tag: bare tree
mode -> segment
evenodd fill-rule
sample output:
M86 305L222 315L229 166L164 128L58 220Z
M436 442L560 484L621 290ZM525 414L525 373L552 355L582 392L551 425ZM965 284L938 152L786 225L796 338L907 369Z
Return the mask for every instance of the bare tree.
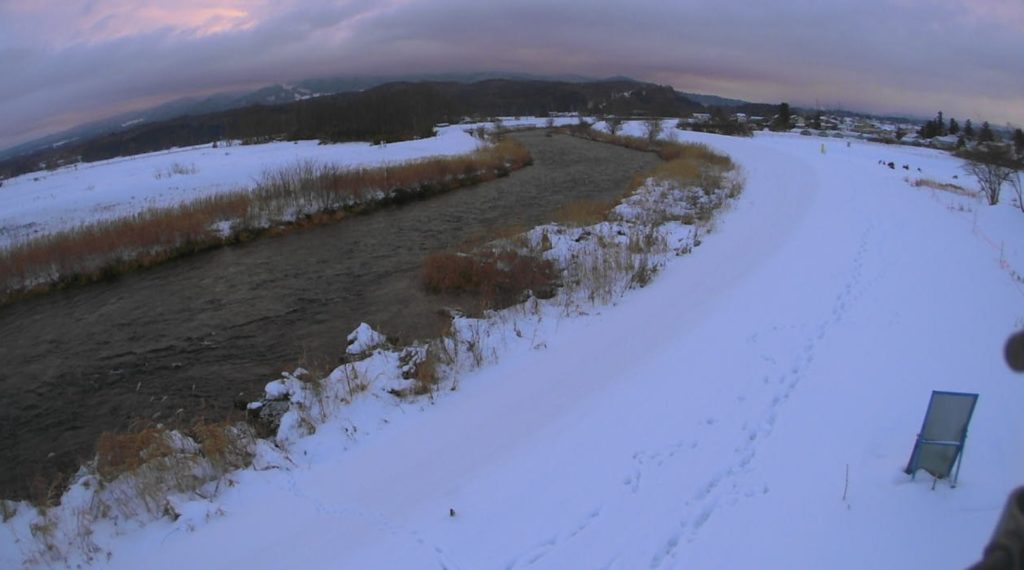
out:
M623 122L622 118L615 116L608 116L605 121L608 126L609 132L612 136L616 135L620 132Z
M657 118L651 118L644 122L644 133L648 143L653 145L661 134L663 129L661 120Z
M996 205L999 200L1001 190L1004 183L1009 182L1016 172L1015 166L1010 158L1004 153L993 151L975 151L967 153L962 153L961 157L968 160L963 169L977 179L980 189L985 195L988 200L989 205Z
M1024 189L1022 189L1022 184L1019 169L1011 175L1008 180L1016 195L1018 207L1024 212Z

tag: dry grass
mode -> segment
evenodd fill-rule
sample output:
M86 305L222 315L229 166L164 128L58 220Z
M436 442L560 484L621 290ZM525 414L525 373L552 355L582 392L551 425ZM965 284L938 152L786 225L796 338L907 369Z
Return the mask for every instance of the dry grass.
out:
M953 183L945 183L926 178L917 178L911 182L911 185L918 188L929 188L953 193L962 196L974 198L978 196L977 192L972 191Z
M67 485L70 475L66 473L54 472L45 473L47 472L39 471L30 478L28 489L28 499L29 503L39 508L44 509L57 504Z
M540 297L554 289L557 275L553 262L535 256L522 254L516 250L507 249L498 251L484 251L472 254L445 252L429 255L423 263L422 281L426 289L433 293L467 293L479 297L487 306L498 308L519 302L526 291L532 291Z
M696 160L681 158L659 164L653 171L651 176L657 179L677 181L683 184L693 184L697 182L705 170L707 170L707 166Z
M338 365L338 360L326 354L314 352L304 346L302 352L295 369L295 377L308 387L316 399L322 403L325 397L325 383L333 371Z
M251 463L254 438L253 430L245 424L199 422L185 433L169 430L161 426L149 427L131 433L103 433L98 441L95 468L99 484L90 508L90 516L94 519L106 518L112 515L134 518L144 513L154 517L173 515L168 498L174 494L191 494L202 497L207 483L218 481L228 472Z
M240 428L237 424L225 421L210 423L199 421L190 431L190 435L199 445L202 453L218 471L225 472L248 465L252 457L251 448L252 434L249 430Z
M170 456L174 452L167 436L167 431L161 428L151 427L132 433L118 433L104 432L100 437L97 443L97 472L105 479L112 480L125 473L134 472L146 462Z
M432 344L424 352L422 358L415 363L412 375L413 384L412 391L413 395L420 395L433 394L437 387L440 381L439 364L439 359L436 348Z
M701 143L675 143L664 143L660 145L658 151L659 157L666 161L670 161L680 159L685 159L694 160L707 165L724 169L730 169L735 165L728 156L720 154L716 152L706 145Z
M502 177L533 162L527 148L509 138L472 154L447 158L431 158L386 168L351 169L305 161L281 170L265 173L252 190L210 196L177 207L148 210L125 218L89 224L35 239L0 251L0 303L37 291L104 279L139 268L152 266L170 259L250 238L261 233L280 233L275 228L312 225L337 220L343 212L360 212Z
M607 201L591 200L577 200L563 206L558 212L555 217L556 221L564 225L573 226L586 226L598 223L606 219L609 213L615 204Z
M709 195L724 184L724 174L735 169L735 165L729 157L715 152L705 145L696 143L677 143L671 142L660 145L657 152L664 162L655 168L651 176L657 179L676 182L681 186L698 186Z
M699 143L681 143L674 140L652 140L645 138L615 135L589 129L574 128L569 131L573 135L641 151L656 152L663 162L651 172L634 178L627 193L634 191L652 177L657 179L674 181L684 186L697 184L703 188L710 188L716 182L707 178L719 178L725 173L735 169L735 165L730 157L716 152L706 145Z
M640 151L650 151L656 148L651 142L644 138L634 137L615 134L615 135L588 128L582 128L574 126L567 131L575 136L581 136L589 139L612 144Z

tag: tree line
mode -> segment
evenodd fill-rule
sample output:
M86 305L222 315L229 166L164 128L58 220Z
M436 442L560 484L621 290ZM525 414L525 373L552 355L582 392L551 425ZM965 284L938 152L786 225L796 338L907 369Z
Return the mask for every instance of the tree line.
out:
M956 119L951 117L946 121L943 116L943 112L939 111L934 118L924 123L917 132L922 139L929 139L951 135L958 136L957 147L964 147L968 142L983 143L992 143L1001 142L1001 138L997 132L992 129L988 121L984 121L979 129L975 129L970 119L966 119L962 127ZM1011 136L1011 141L1017 154L1024 154L1024 131L1020 128L1015 128Z

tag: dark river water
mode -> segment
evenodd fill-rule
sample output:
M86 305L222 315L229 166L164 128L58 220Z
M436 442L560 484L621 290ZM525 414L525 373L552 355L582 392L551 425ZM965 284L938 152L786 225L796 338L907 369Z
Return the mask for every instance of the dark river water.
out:
M0 308L0 498L24 497L31 479L71 470L94 453L94 443L101 432L128 429L139 417L184 425L201 418L217 421L233 413L233 401L258 399L266 382L306 360L333 362L345 351L345 336L363 320L386 333L407 340L436 336L443 302L421 291L418 280L423 257L503 226L532 226L551 221L563 204L582 199L608 200L619 196L636 173L657 163L653 155L563 136L547 137L538 131L515 135L533 152L534 165L503 179L324 226L197 255L111 281L54 293Z

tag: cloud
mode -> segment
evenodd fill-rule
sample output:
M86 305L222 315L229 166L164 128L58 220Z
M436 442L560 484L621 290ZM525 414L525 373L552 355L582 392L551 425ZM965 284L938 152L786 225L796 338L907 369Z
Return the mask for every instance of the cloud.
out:
M0 147L84 119L181 96L324 75L495 70L630 76L674 85L678 88L757 100L856 107L874 111L930 114L941 107L948 115L1024 123L1024 5L1017 0L851 0L751 3L734 0L698 1L523 0L498 3L464 0L324 1L290 0L95 0L80 5L56 0L12 0L0 6L0 140Z

